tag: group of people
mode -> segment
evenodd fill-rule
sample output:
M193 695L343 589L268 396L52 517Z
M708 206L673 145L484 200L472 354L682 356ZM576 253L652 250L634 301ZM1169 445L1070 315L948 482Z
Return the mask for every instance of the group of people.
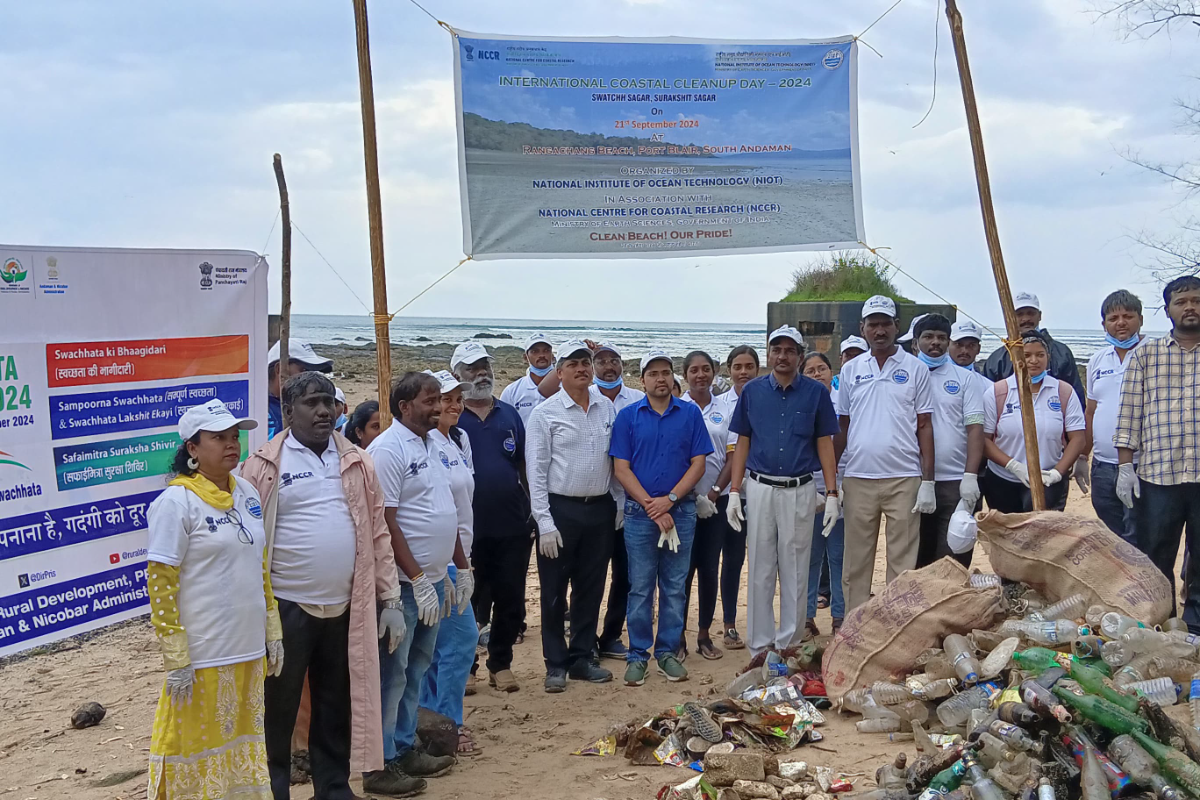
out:
M311 347L293 342L286 366L275 351L269 367L270 439L239 467L241 431L257 427L216 400L183 413L173 480L149 510L149 587L151 612L167 671L151 740L150 797L238 796L287 799L298 716L302 718L316 798L351 798L350 771L363 771L365 791L390 796L413 795L456 762L418 746L417 708L432 709L459 724L461 753L477 750L463 722L463 696L473 692L480 623L488 619L487 684L498 692L516 692L512 650L524 633L526 576L536 546L546 693L564 692L570 681L609 682L603 659L623 660L625 686L643 685L651 668L668 682L687 680L685 624L693 584L699 597L695 652L709 660L723 657L712 633L718 596L722 600L721 642L725 649L783 650L815 635L822 576L827 570L834 632L848 612L869 600L881 521L886 543L887 579L953 554L946 533L956 509L1030 510L1029 471L1041 472L1049 507L1063 509L1072 475L1107 525L1171 576L1182 530L1200 546L1200 444L1196 423L1200 394L1200 278L1180 278L1167 286L1163 298L1174 330L1161 340L1144 337L1141 301L1125 290L1108 295L1100 308L1107 344L1090 359L1083 385L1069 349L1042 329L1038 297L1020 293L1015 301L1035 410L1039 463L1028 464L1013 363L1003 347L977 372L983 332L976 324L929 313L901 335L896 304L880 295L863 303L860 334L841 343L839 370L789 325L769 333L763 366L754 346L737 346L725 360L731 388L717 393L720 366L708 353L651 350L637 362L643 392L625 385L626 361L616 345L577 338L556 345L536 334L524 343L528 372L496 397L492 355L477 341L458 345L445 372L408 372L394 382L388 402L393 422L381 431L378 403L363 403L350 413ZM1200 631L1200 581L1189 567L1185 620ZM746 639L737 630L738 585L748 556Z

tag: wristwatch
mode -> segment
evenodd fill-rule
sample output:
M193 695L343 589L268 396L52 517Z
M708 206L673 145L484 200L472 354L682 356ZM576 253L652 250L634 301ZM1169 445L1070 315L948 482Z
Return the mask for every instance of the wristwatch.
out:
M677 495L673 492L669 492L667 496L668 499L674 504L678 503L679 499Z
M837 489L826 490L826 497L838 497L839 493Z

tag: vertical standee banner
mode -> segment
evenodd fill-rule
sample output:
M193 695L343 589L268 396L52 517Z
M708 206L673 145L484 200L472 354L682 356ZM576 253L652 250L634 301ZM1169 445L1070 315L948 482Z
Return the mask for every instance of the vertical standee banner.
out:
M653 257L854 248L865 240L860 189L857 126L857 46L852 37L820 41L719 41L688 39L532 38L455 32L454 47L460 178L465 252L477 260L504 258Z
M253 252L21 247L0 244L0 513L0 656L146 613L147 507L165 487L179 440L176 426L182 410L218 397L236 414L266 420L267 263ZM244 437L243 452L265 441L264 424Z

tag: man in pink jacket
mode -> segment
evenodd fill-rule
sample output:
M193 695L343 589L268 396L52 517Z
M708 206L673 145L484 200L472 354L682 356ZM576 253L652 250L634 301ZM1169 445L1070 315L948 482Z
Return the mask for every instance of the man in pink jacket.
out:
M384 519L383 497L371 458L335 431L335 387L324 375L307 371L288 380L282 391L282 408L289 427L248 458L240 473L261 493L272 581L281 583L282 592L277 592L287 657L281 674L265 681L265 739L274 800L289 800L291 740L306 674L310 685L312 711L309 745L315 796L324 800L349 800L354 797L348 782L351 768L361 771L380 770L385 762L379 719L381 715L378 638L389 637L388 647L393 651L406 634L390 534ZM383 607L377 619L377 600Z

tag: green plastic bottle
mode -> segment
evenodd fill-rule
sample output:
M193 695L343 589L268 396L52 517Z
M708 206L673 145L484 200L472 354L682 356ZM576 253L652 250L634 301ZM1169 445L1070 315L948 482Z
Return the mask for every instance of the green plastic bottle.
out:
M1086 719L1116 733L1131 733L1135 731L1144 732L1148 727L1148 721L1105 699L1087 694L1076 694L1060 684L1055 686L1052 691L1063 703L1075 710Z
M960 786L967 773L967 767L963 760L959 759L949 767L936 774L919 796L918 800L932 800L936 798L943 797Z
M1099 696L1119 706L1132 713L1136 713L1138 706L1137 698L1123 694L1107 683L1105 673L1084 663L1079 659L1044 648L1029 648L1013 654L1013 660L1020 666L1028 670L1040 672L1056 667L1062 667L1067 670L1070 677L1082 686L1088 693Z
M1161 766L1165 775L1179 785L1186 792L1194 797L1200 797L1200 767L1183 753L1160 743L1141 731L1135 731L1130 734Z

